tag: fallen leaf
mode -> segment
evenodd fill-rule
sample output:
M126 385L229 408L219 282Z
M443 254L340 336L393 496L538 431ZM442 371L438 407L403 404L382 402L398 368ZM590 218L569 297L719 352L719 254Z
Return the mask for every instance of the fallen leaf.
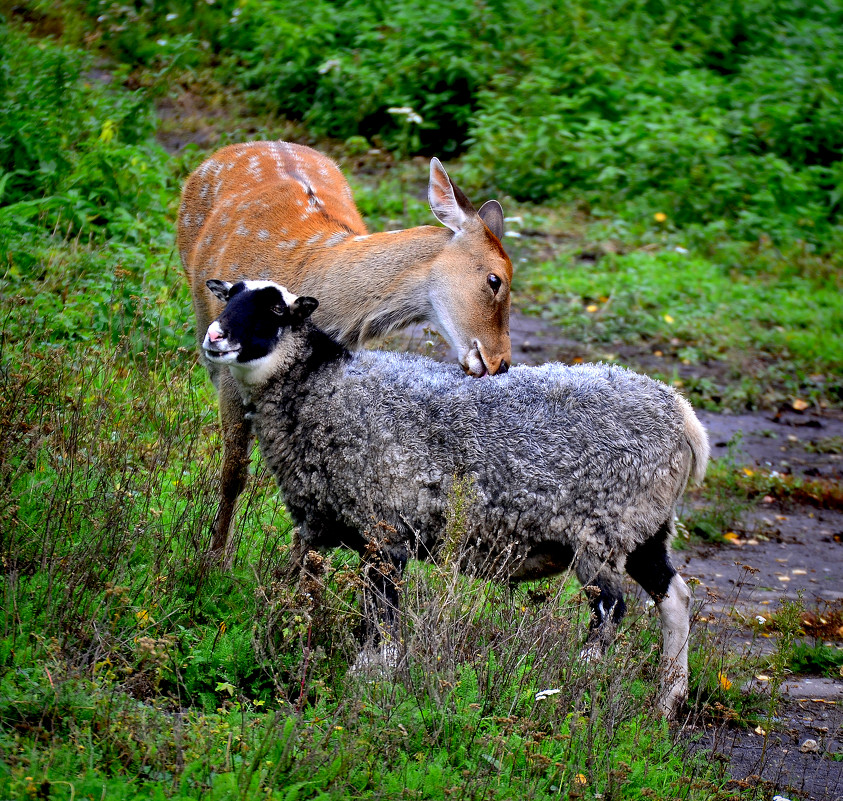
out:
M725 690L729 690L733 684L724 673L718 671L718 678L720 686Z
M663 318L668 324L672 324L674 322L674 318L670 315L666 313L663 317Z
M809 403L801 399L796 398L792 401L791 405L794 410L799 411L803 411L809 407Z
M590 313L594 313L598 310L598 306L594 304L591 304L586 307L586 311Z
M582 786L587 784L587 777L583 774L579 773L574 776L574 784Z
M760 725L755 728L755 733L761 736L766 736L766 732Z
M744 469L743 467L743 471L746 476L750 477L754 475L754 471L750 469L745 467Z
M735 532L729 531L723 535L725 539L729 541L734 542L739 540L739 536Z
M770 680L770 677L766 675L760 674L755 677L758 681L766 682Z

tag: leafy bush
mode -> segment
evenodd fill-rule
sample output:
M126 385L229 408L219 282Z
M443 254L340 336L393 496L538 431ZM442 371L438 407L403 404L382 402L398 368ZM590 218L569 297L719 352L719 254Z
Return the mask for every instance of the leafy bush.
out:
M92 73L91 59L74 50L43 42L34 42L0 24L0 216L0 233L10 234L32 228L93 236L120 234L121 240L130 242L162 235L162 222L175 193L172 178L165 169L166 154L151 140L156 123L148 95L110 87L107 77Z
M238 84L257 110L271 110L305 122L315 135L367 138L398 151L453 155L466 152L471 181L497 187L519 199L571 199L598 214L610 208L632 218L662 213L675 225L727 226L738 238L755 239L764 232L778 241L800 237L825 247L831 227L839 226L843 180L843 132L838 124L843 93L843 8L838 1L787 4L766 0L737 5L726 0L668 3L661 0L542 3L531 0L462 5L440 0L403 0L399 3L318 0L306 5L288 0L246 0L242 2L121 4L78 1L71 6L95 22L97 37L121 58L150 65L178 61L185 66L212 65L223 82Z

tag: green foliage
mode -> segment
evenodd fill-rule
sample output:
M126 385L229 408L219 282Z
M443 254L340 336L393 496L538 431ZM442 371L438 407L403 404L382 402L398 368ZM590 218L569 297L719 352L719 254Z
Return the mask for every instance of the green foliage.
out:
M843 667L843 650L820 643L812 645L803 642L795 644L790 661L790 670L796 674L818 675L833 678L840 678Z
M58 229L67 234L88 237L119 235L125 244L165 237L161 224L175 193L173 178L165 169L166 154L150 139L156 125L149 98L141 92L115 91L92 67L92 60L76 51L43 42L35 43L0 24L0 231L0 235L14 239L27 234L36 240L38 231ZM12 253L24 261L33 239ZM118 70L112 80L121 78Z
M212 65L222 82L239 84L254 107L304 121L314 134L368 140L400 152L466 153L466 177L524 200L570 200L599 217L608 211L632 221L663 213L672 225L722 231L750 241L765 233L778 242L802 239L830 251L829 238L840 238L843 135L838 124L843 93L843 10L838 2L782 4L773 0L684 2L606 0L549 5L528 0L504 3L457 5L441 0L406 0L392 4L319 0L306 6L286 0L225 0L211 4L153 3L133 6L78 1L70 7L86 15L103 44L123 60L154 64ZM78 28L78 20L65 10L66 28Z

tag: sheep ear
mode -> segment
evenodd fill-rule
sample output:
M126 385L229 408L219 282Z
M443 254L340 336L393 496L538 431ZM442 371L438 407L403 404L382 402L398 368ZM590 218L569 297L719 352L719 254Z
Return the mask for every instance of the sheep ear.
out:
M492 233L500 240L502 241L504 233L504 216L501 204L496 200L489 200L480 207L478 214Z
M310 317L320 303L315 298L303 296L296 299L290 307L290 313L294 320L302 321Z
M231 283L221 280L215 279L206 280L206 285L211 292L220 300L224 302L228 301L230 291L233 285Z

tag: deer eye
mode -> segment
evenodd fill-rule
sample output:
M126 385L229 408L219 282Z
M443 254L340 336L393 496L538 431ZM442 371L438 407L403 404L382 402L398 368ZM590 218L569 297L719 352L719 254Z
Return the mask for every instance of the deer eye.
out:
M279 317L284 315L285 310L285 306L281 304L277 304L271 307L271 312Z
M487 277L487 282L491 289L496 294L500 288L502 281L497 275L493 273L489 273Z

